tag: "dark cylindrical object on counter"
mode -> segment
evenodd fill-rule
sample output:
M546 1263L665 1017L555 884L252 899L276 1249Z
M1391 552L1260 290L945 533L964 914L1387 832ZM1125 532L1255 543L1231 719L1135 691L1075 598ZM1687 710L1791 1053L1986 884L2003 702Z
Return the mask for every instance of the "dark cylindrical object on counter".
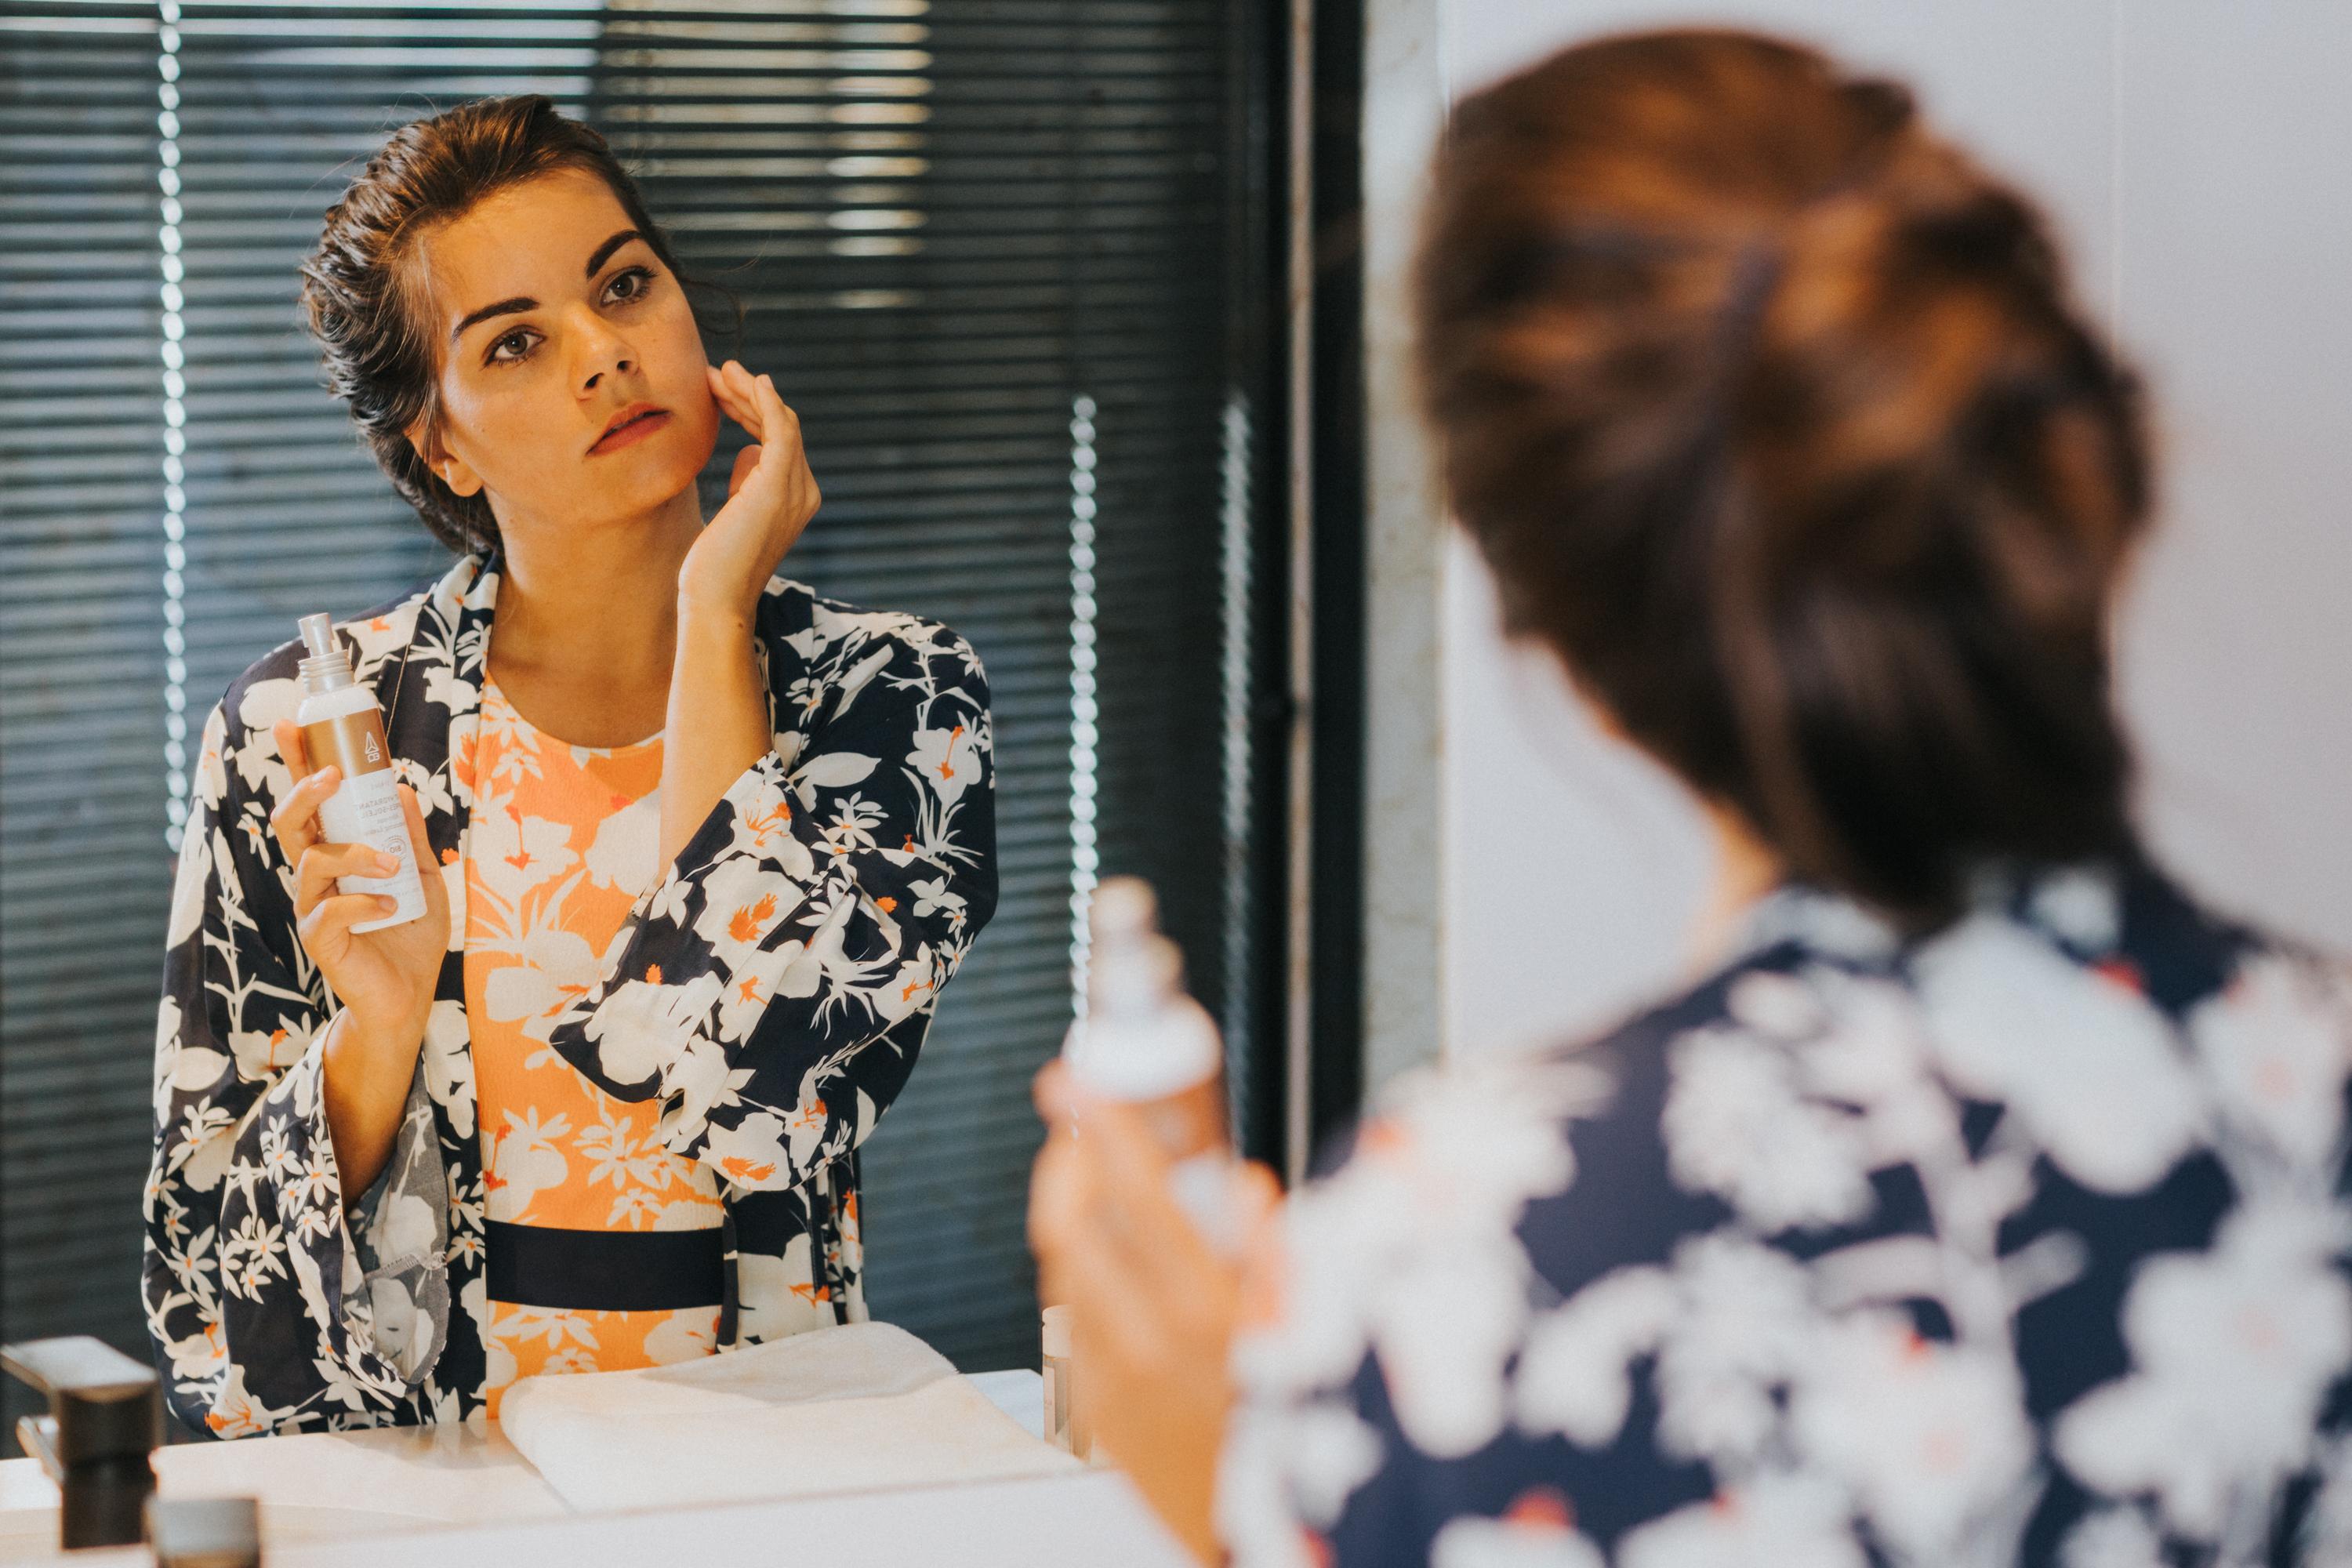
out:
M0 1346L0 1366L48 1397L50 1415L20 1420L17 1433L26 1453L39 1459L61 1490L60 1544L65 1549L138 1543L143 1537L143 1507L156 1486L150 1455L163 1438L161 1390L153 1369L89 1336L65 1336Z

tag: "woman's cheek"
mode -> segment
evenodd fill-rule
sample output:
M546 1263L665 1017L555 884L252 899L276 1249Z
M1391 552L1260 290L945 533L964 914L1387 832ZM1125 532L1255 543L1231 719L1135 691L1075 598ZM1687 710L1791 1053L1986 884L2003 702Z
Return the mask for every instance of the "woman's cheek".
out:
M720 411L706 380L701 387L699 396L688 399L687 407L695 425L689 449L694 455L693 471L698 473L710 458L717 447L721 417Z

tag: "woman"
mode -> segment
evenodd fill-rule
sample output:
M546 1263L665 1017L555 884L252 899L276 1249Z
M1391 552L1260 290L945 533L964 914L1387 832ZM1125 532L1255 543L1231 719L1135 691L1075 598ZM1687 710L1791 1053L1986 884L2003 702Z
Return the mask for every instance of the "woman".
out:
M1581 695L1705 803L1722 835L1721 923L1702 936L1689 986L1584 1047L1400 1082L1336 1173L1294 1196L1240 1271L1208 1253L1167 1200L1148 1136L1050 1071L1031 1221L1047 1296L1071 1300L1103 1439L1201 1558L1254 1564L2131 1564L2352 1561L2352 1206L2343 1198L2352 983L2346 968L2209 913L2147 862L2126 823L2127 752L2109 703L2109 606L2148 511L2144 435L2131 382L2084 322L2034 210L1916 121L1899 88L1843 78L1819 55L1748 34L1666 32L1576 47L1461 104L1439 155L1417 290L1421 372L1454 509L1499 581L1507 626L1557 653Z
M772 574L819 503L791 409L739 363L710 368L667 241L598 135L531 96L476 101L397 131L329 215L303 291L331 381L397 489L463 557L430 587L339 627L385 711L413 840L435 866L425 919L357 935L379 900L335 891L337 877L383 871L369 846L322 841L317 809L338 778L303 755L291 643L242 674L208 717L173 899L157 1051L157 1136L146 1198L145 1304L173 1412L218 1436L481 1418L517 1375L659 1363L863 1317L855 1151L907 1079L943 985L994 907L988 690L970 645L935 622L848 608ZM736 461L728 502L705 525L696 489L725 412L757 437Z

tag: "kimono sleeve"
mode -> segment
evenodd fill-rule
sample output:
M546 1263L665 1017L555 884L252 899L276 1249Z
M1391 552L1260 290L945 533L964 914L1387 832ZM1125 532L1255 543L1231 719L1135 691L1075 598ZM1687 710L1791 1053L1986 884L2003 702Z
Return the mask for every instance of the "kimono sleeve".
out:
M153 1069L154 1138L143 1201L142 1292L152 1345L171 1409L193 1429L223 1436L377 1423L403 1408L438 1355L446 1321L446 1202L430 1101L415 1082L391 1160L353 1234L320 1094L330 990L298 942L287 872L268 834L267 803L287 780L265 726L233 720L223 703L207 717L174 880ZM248 688L240 710L249 716L271 699Z
M670 1151L704 1161L739 1190L795 1188L862 1142L905 1080L937 998L995 906L993 770L985 675L970 646L946 627L915 622L888 633L842 637L805 683L801 700L822 717L806 737L789 733L736 779L661 879L632 910L616 962L555 1021L551 1046L604 1091L626 1100L661 1100L660 1134Z

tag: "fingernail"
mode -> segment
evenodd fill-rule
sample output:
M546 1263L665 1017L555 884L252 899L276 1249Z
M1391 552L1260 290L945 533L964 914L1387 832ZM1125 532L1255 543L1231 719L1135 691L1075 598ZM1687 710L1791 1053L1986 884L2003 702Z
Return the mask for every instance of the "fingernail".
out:
M397 871L400 863L396 858L387 853L379 852L374 857L373 863L381 873L388 875Z
M398 901L394 897L380 895L375 899L378 908L384 912L389 913L394 911L398 907Z

